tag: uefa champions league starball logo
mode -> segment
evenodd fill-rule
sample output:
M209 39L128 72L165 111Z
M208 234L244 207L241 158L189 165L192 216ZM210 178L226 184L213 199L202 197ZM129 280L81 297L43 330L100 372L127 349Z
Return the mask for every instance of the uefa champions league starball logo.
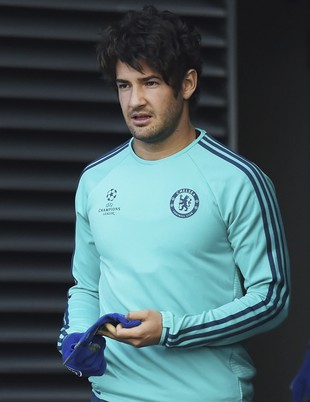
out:
M103 216L107 217L108 216L114 216L120 212L121 208L119 204L115 205L114 201L116 200L117 194L118 193L116 189L113 188L106 192L106 197L107 203L106 201L105 206L100 206L98 209L98 213L99 213Z
M107 193L106 197L109 202L113 202L115 199L117 195L117 190L113 189L110 189Z

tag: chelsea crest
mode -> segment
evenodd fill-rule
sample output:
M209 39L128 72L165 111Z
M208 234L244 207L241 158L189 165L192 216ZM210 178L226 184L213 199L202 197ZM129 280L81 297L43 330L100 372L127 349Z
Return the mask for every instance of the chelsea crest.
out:
M196 213L199 207L199 198L195 191L187 188L183 188L175 192L172 197L170 201L170 208L173 214L180 218L188 218L192 216L192 215Z

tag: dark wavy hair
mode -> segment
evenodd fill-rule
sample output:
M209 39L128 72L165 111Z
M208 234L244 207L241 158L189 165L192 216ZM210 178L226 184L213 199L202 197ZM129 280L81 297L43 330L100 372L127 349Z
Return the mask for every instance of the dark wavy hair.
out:
M145 62L148 66L160 73L166 83L172 87L176 97L179 92L185 75L189 69L196 69L198 77L198 83L201 75L202 65L200 50L201 36L194 27L184 22L182 18L169 11L159 11L153 6L144 6L143 11L130 11L119 21L106 28L101 34L101 38L97 46L97 55L99 66L104 78L111 83L115 84L115 71L117 60L122 61L138 71L142 72L141 61ZM198 98L198 87L189 100L191 108L196 106Z

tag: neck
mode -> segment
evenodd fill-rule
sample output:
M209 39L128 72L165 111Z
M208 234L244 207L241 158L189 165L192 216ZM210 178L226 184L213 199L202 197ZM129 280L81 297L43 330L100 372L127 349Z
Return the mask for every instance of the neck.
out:
M133 148L135 153L141 158L147 160L159 160L170 156L180 151L186 147L196 139L196 135L195 128L189 123L185 128L183 125L182 129L178 128L168 137L160 141L150 143L134 138L133 143Z

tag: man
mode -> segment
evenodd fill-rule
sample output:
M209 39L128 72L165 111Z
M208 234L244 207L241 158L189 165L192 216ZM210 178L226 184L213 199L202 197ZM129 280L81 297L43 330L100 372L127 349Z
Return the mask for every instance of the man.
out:
M199 79L201 74L200 39L197 32L172 13L158 11L151 5L140 11L127 13L121 21L105 30L98 51L98 60L106 78L115 84L124 118L132 135L131 140L89 165L82 174L76 196L76 242L73 263L73 273L76 283L69 291L68 307L59 343L69 368L81 375L96 374L90 377L94 401L125 402L247 402L253 400L252 379L256 372L243 343L249 338L273 328L282 322L287 314L289 295L288 255L279 211L272 183L259 168L217 142L202 129L193 128L188 111L196 104ZM85 365L90 369L83 372Z

